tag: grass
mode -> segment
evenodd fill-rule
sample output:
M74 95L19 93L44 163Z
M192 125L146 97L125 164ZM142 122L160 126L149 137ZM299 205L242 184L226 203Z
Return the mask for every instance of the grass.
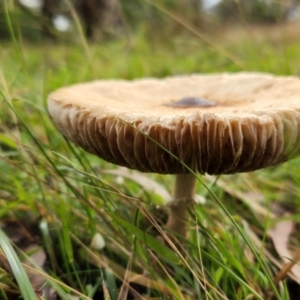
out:
M300 45L291 26L267 27L227 28L223 31L211 32L202 39L188 30L177 35L151 33L152 41L149 40L149 29L143 26L127 37L87 45L74 41L55 43L30 44L15 35L15 40L0 45L0 86L1 92L0 115L0 162L1 178L0 185L1 249L0 255L1 277L0 291L2 299L12 299L20 294L25 299L32 299L32 293L39 293L20 272L22 266L12 250L11 245L21 259L23 251L32 258L28 246L42 245L47 257L47 265L23 261L24 270L37 269L34 278L44 278L50 288L63 299L122 299L293 299L294 282L300 279L295 274L276 282L272 280L283 265L269 237L270 228L283 219L273 211L274 205L283 206L284 217L296 224L300 216L300 194L299 159L265 170L252 173L217 177L199 177L197 193L205 198L205 203L191 207L190 237L186 253L175 252L155 238L163 217L161 192L147 190L147 186L154 179L167 193L172 185L171 177L156 175L139 175L144 184L120 174L109 174L109 170L119 171L115 167L69 144L56 130L47 113L46 102L47 94L58 87L99 78L123 78L128 79L151 76L162 77L175 74L217 72L258 71L284 75L300 75ZM296 226L287 246L293 253L297 254L299 231ZM105 239L105 246L101 251L91 247L91 241L98 232Z

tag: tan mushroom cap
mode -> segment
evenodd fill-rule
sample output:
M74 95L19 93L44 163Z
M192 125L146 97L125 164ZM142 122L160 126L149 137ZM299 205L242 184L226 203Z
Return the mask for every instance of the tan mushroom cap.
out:
M80 84L60 89L49 96L48 103L49 112L54 122L66 137L86 150L110 162L144 172L151 172L167 174L178 174L188 172L182 163L167 152L170 152L195 171L202 173L223 174L251 171L283 162L300 154L300 79L293 77L280 77L256 73L238 73L234 74L176 76L163 79L141 79L132 81L118 80L103 80ZM208 106L196 106L202 103L202 98Z

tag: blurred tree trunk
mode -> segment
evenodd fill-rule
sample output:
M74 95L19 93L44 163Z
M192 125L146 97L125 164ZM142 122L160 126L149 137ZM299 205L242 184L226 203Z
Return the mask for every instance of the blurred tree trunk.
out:
M251 0L253 1L245 0L222 0L217 7L217 13L222 21L234 21L239 20L242 16L247 21L253 23L276 23L284 21L288 12L294 8L299 0Z
M85 27L86 32L86 36L90 39L95 38L96 33L106 29L110 29L119 25L122 23L121 12L119 2L118 0L81 0L78 5L78 9Z
M55 37L53 33L52 26L53 21L53 17L58 9L58 4L56 0L43 0L42 9L41 14L42 12L42 19L43 17L41 24L43 33L47 38L51 38L52 39Z
M203 24L203 1L201 0L189 0L190 4L191 15L193 16L192 18L192 22L196 25L201 27Z
M95 38L96 34L106 29L109 30L122 24L122 17L119 0L70 0L76 10L82 21L83 26L85 30L87 38L91 39ZM43 32L45 36L52 39L56 37L56 31L53 25L53 19L55 15L64 15L70 17L69 11L67 11L67 5L62 0L41 0L42 4L41 9L41 16L39 21ZM22 9L29 10L19 2L17 2Z

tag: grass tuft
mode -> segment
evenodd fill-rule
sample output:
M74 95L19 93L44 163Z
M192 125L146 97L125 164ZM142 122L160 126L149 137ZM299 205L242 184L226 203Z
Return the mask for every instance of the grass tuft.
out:
M285 245L292 254L297 252L299 245L300 190L299 159L271 168L251 173L216 177L198 177L197 193L204 203L193 205L189 210L191 217L186 253L181 253L156 237L161 233L167 239L162 229L166 216L162 195L170 195L172 183L168 176L127 173L77 148L62 137L53 125L46 110L47 94L62 86L96 79L115 78L163 77L176 74L257 71L285 75L300 75L299 53L300 43L292 25L232 27L226 26L220 30L203 33L175 14L165 12L167 16L177 20L187 29L172 35L152 31L146 24L135 29L130 36L90 43L86 41L77 22L76 26L79 36L77 41L64 40L31 44L20 36L19 25L6 8L6 17L11 33L11 40L0 44L0 172L0 245L3 253L0 257L1 276L0 299L13 299L16 294L26 299L36 299L36 292L27 276L28 266L24 268L15 252L24 252L32 244L42 245L48 263L40 267L29 266L46 279L45 287L63 299L131 299L293 299L293 293L299 291L299 278L292 272L278 282L276 276L285 265L276 250L269 230L286 217L293 222L294 228ZM101 234L105 243L104 249L94 249L90 243L96 234Z

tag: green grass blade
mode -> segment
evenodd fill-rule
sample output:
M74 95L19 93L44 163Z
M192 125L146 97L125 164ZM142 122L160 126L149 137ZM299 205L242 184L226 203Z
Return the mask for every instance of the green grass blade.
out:
M30 300L37 299L37 297L35 293L27 275L17 255L8 238L2 229L0 229L0 245L2 249L5 254L10 266L16 280L20 289L21 293L24 298L24 300Z

